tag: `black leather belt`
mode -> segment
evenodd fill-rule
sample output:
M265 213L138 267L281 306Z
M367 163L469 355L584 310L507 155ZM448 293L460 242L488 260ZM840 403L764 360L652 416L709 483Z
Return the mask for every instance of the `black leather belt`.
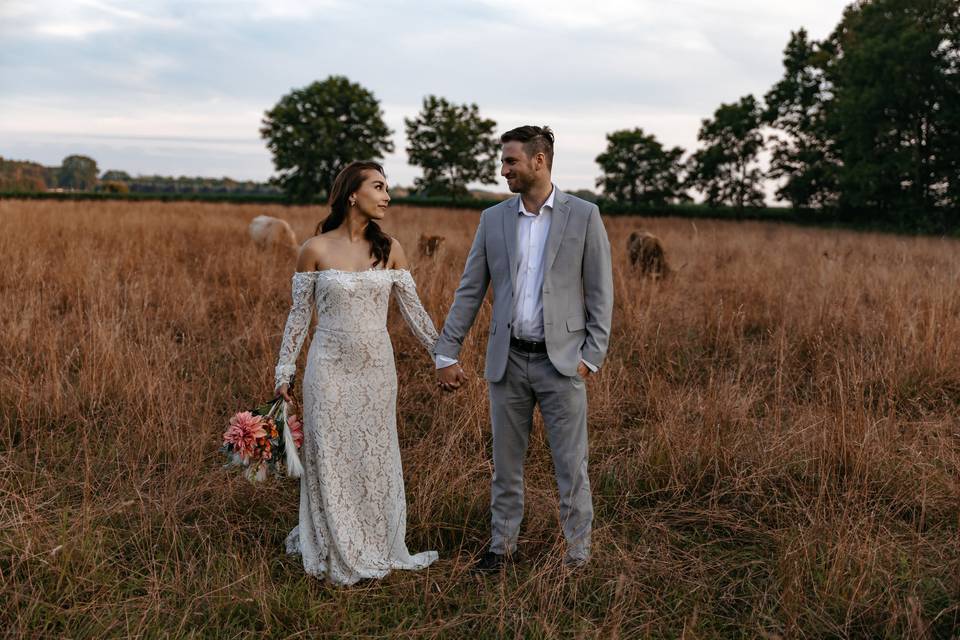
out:
M540 342L530 341L511 336L510 339L510 346L520 351L531 353L546 353L547 351L545 342Z

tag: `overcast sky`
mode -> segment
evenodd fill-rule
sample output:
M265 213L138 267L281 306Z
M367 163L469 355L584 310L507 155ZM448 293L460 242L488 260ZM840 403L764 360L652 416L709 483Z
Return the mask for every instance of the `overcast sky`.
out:
M549 124L557 134L554 181L564 189L593 188L599 171L594 159L605 147L605 133L640 126L667 145L695 149L699 123L720 105L752 92L761 97L781 75L782 52L791 31L804 26L816 40L827 36L837 23L848 0L746 0L520 1L516 0L347 2L338 0L122 1L116 0L0 0L0 156L57 165L65 155L77 153L94 156L102 170L121 169L133 174L194 175L264 180L273 173L271 158L258 134L261 116L287 92L337 73L373 91L394 134L396 152L385 160L390 183L409 185L419 170L406 164L403 118L415 116L425 95L434 94L459 103L473 102L504 131L520 124Z

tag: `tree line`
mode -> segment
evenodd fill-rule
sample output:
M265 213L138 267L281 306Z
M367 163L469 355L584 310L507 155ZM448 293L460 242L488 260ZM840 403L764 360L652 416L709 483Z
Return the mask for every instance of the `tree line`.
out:
M141 175L133 176L122 170L109 170L100 174L97 161L86 155L70 155L63 160L60 166L45 166L35 162L8 160L0 157L0 192L34 193L60 189L68 191L89 192L156 194L196 194L213 195L220 194L270 196L284 193L277 186L267 183L252 181L239 181L227 177L219 178L180 176Z
M59 188L74 190L90 190L95 188L98 182L98 171L96 163L92 158L80 155L70 155L63 160L60 166L48 167L35 162L10 160L0 157L0 191L20 191L25 192L44 191L48 189Z
M708 206L754 207L763 205L765 180L777 184L776 198L816 217L889 223L926 219L952 225L960 207L960 7L954 0L862 0L848 6L835 30L823 41L814 41L803 28L791 34L783 54L783 76L763 97L748 95L720 107L702 122L698 134L699 148L690 153L679 147L668 148L640 127L608 133L606 149L595 158L603 175L595 182L608 202L654 208L691 201L691 191L700 193ZM290 92L265 114L261 131L279 172L274 182L293 199L308 201L326 193L339 167L356 158L379 159L394 149L375 94L339 75ZM420 195L465 198L469 182L494 183L496 175L496 122L482 117L476 104L456 104L430 94L416 117L404 119L409 163L423 169L414 186ZM771 156L768 169L759 162L764 150Z

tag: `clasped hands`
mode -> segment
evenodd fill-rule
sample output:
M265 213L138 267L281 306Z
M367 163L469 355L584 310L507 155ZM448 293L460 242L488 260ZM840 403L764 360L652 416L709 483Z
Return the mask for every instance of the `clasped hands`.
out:
M437 370L438 387L446 392L451 392L456 390L468 379L459 362L451 365ZM577 372L580 377L585 380L590 376L592 372L582 360L578 365Z
M459 388L468 378L459 363L456 363L437 370L438 387L446 392L451 392Z

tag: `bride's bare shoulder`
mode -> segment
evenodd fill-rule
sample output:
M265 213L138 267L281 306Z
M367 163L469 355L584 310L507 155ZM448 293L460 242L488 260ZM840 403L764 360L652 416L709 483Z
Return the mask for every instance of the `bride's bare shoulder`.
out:
M327 251L328 239L318 235L309 238L303 242L299 250L297 262L297 271L301 272L306 271L316 271Z
M408 269L408 261L403 248L399 241L395 238L391 238L391 243L390 252L387 263L387 269Z

